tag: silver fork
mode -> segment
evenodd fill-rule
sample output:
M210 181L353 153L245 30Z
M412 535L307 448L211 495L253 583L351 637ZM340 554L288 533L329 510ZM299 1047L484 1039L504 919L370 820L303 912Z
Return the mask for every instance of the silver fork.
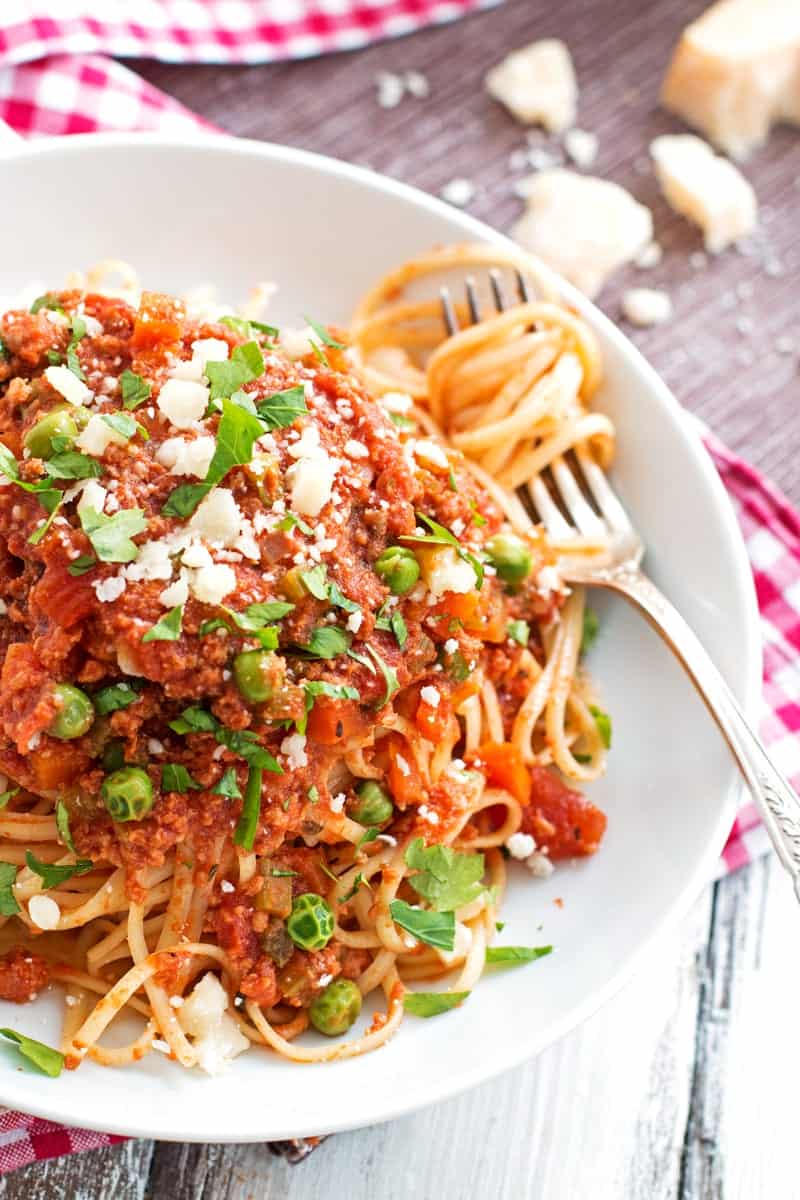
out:
M685 669L725 739L761 813L776 853L792 878L796 897L800 901L800 798L771 760L731 691L696 635L671 603L639 568L646 547L604 474L586 446L580 446L567 458L559 458L526 490L520 489L520 497L536 521L541 521L550 536L560 544L574 537L605 540L610 550L599 563L565 557L562 568L565 579L573 584L605 588L626 598L647 618ZM440 289L443 319L451 337L460 328L448 288ZM501 272L496 270L488 272L493 301L500 312L506 308ZM467 306L472 324L482 320L474 278L466 281ZM530 300L527 282L518 272L516 278L520 301Z

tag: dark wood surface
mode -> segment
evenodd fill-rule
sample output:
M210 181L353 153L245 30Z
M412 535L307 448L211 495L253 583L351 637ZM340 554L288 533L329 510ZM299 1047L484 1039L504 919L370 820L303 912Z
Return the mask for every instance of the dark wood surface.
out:
M447 26L350 54L291 64L238 68L134 64L148 79L230 133L307 148L366 165L435 193L456 175L470 178L477 189L471 213L507 230L521 210L508 160L511 152L525 144L525 132L483 92L483 73L510 50L538 37L559 36L571 46L581 88L578 125L599 135L600 151L594 171L626 186L654 212L657 237L665 252L662 264L649 272L623 271L600 297L601 307L617 318L621 291L632 282L669 289L676 307L672 322L647 331L629 331L682 401L800 503L800 372L800 135L781 128L745 168L761 200L762 231L751 245L699 266L700 234L666 209L649 166L646 146L654 135L681 127L657 107L658 84L681 28L704 8L703 0L569 0L553 6L540 0L510 0L500 7ZM738 971L752 962L770 870L758 866L718 885L699 917L696 1025L679 1155L673 1173L662 1173L655 1139L641 1143L631 1181L613 1196L722 1197L719 1097L727 1050L727 1026ZM0 1181L0 1195L8 1200L84 1197L124 1200L151 1197L318 1196L310 1173L325 1171L335 1148L324 1147L297 1169L276 1161L261 1147L182 1147L142 1142L27 1168ZM392 111L377 107L374 80L379 71L423 70L432 91L427 101L408 98ZM445 1199L475 1194L465 1182L450 1189L443 1183L436 1193ZM410 1183L391 1192L393 1197L428 1195ZM353 1181L371 1169L353 1153ZM534 1184L502 1195L539 1195ZM353 1148L353 1135L344 1135L340 1145ZM372 1195L383 1195L377 1177Z

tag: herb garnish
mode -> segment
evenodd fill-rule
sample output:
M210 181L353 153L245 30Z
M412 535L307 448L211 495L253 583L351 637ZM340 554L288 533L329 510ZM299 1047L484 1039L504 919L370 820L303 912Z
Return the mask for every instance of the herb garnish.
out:
M142 377L127 368L120 377L121 393L124 407L129 410L134 410L151 396L151 384Z
M149 440L149 435L144 427L132 417L125 413L119 412L101 413L102 420L117 434L125 440L129 440L138 432L145 441Z
M378 612L375 623L375 628L383 631L392 632L401 650L407 641L408 633L407 627L401 612L397 609L387 616L385 603Z
M63 801L59 799L56 805L56 818L57 830L61 840L73 854L77 857L77 853L72 836L70 828L69 812Z
M287 532L294 528L298 529L306 536L313 536L313 529L301 518L292 512L288 512L278 523L277 528L282 531Z
M453 912L433 912L412 906L401 900L393 900L390 905L390 913L394 922L420 941L439 949L453 951L455 943L455 918Z
M383 707L399 689L399 683L396 672L393 668L386 663L372 645L367 644L366 648L367 652L371 655L383 676L385 684L385 691L383 696L379 702L377 702L375 707Z
M64 1064L64 1057L62 1053L38 1041L9 1028L0 1028L0 1034L7 1039L15 1044L20 1054L31 1062L46 1075L54 1078L59 1076Z
M82 555L73 561L67 568L69 574L74 577L79 577L91 570L97 564L97 560L93 557L88 555Z
M589 705L589 710L593 717L602 742L606 749L610 749L612 737L612 721L610 715L594 705Z
M591 607L586 607L583 612L582 635L580 647L580 651L581 655L586 654L595 642L599 633L600 622L597 614Z
M76 875L84 875L93 869L94 865L92 861L87 859L79 859L73 864L56 865L42 862L36 858L30 850L26 850L25 857L28 868L42 878L44 890L56 887Z
M0 861L0 916L12 916L20 911L20 907L13 893L13 887L17 874L17 865Z
M230 360L219 362L208 362L205 367L205 375L210 381L210 401L229 398L245 384L254 380L263 374L265 367L261 349L255 341L249 341L234 348Z
M185 793L191 790L202 790L202 786L182 764L172 763L166 763L161 765L161 791Z
M241 793L238 783L236 768L230 767L225 770L223 775L216 785L211 789L213 793L230 798L241 798Z
M460 853L448 846L436 844L426 848L424 840L420 837L411 842L405 853L405 861L416 873L408 877L409 885L438 912L451 911L471 902L478 897L483 889L480 881L484 873L484 855L479 853Z
M406 994L403 999L404 1010L419 1017L429 1018L451 1010L459 1006L470 994L469 990L461 992L443 992L439 993L411 992Z
M249 463L252 458L254 442L264 433L260 420L252 413L229 397L223 400L221 418L216 437L216 447L203 483L182 485L173 490L162 509L164 514L184 518L190 516L200 503L216 484L220 483L232 468ZM224 366L229 364L209 364L208 369L215 365Z
M304 314L303 318L308 326L312 329L324 344L329 347L338 350L345 350L346 346L334 339L322 325L308 316Z
M554 950L552 945L538 947L512 946L495 947L491 946L486 949L486 963L491 964L512 966L529 962L548 955Z
M530 634L530 627L528 622L522 619L518 619L510 622L507 627L507 634L510 639L516 642L523 647L527 647Z
M268 430L274 430L290 426L300 416L308 413L304 387L299 385L294 387L278 392L258 402L256 408L259 417L266 425Z
M30 307L30 314L36 314L43 308L48 310L57 312L62 315L66 315L64 308L53 294L49 293L45 293L34 300Z
M139 698L138 687L126 681L121 681L101 689L92 697L96 713L102 716L127 708Z
M325 659L331 659L348 650L351 640L351 634L335 626L317 626L312 632L308 643L300 647L309 657Z
M71 334L66 353L66 364L70 371L80 380L84 382L86 378L77 355L77 344L86 336L87 330L85 319L76 314L71 317Z
M148 528L144 512L140 509L122 509L109 517L92 507L85 507L79 512L81 525L99 559L104 562L127 563L135 559L139 550L131 539Z
M271 338L276 338L280 335L277 327L232 315L227 315L220 318L220 322L246 340L253 340L253 329Z
M402 535L400 541L415 544L440 545L453 547L460 558L471 566L475 574L477 590L482 588L484 576L483 564L477 556L463 548L454 534L448 529L424 514L417 512L417 519L431 531L427 535Z
M349 901L355 896L362 884L371 890L368 882L364 877L362 872L358 872L355 877L351 886L344 895L339 898L338 903L343 904Z
M45 471L50 478L57 479L78 479L96 478L103 474L103 466L90 456L75 451L65 451L54 455L44 463Z
M262 768L255 766L251 766L248 775L242 811L234 833L234 843L249 851L253 848L259 817L263 778Z
M178 734L184 735L190 733L213 733L217 741L245 760L252 766L261 768L276 774L283 774L283 770L275 758L266 750L258 744L258 735L250 730L233 730L224 726L208 711L198 706L191 706L183 710L179 717L169 722L169 727Z
M184 606L178 605L172 609L149 629L141 639L143 643L155 641L173 641L180 638Z

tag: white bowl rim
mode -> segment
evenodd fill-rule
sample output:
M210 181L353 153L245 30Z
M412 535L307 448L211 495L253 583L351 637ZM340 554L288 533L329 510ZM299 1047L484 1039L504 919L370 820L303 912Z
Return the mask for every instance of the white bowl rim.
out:
M178 152L208 148L307 167L319 173L338 176L444 216L461 227L465 240L476 240L508 248L514 245L508 238L478 219L417 188L364 167L306 150L201 130L196 133L94 133L28 142L2 142L0 161L55 156L79 157L85 152L109 149L159 148ZM643 376L654 401L664 408L679 431L685 453L708 486L726 535L726 552L747 617L741 647L746 670L738 698L751 719L756 717L761 691L762 651L759 615L752 572L731 501L712 462L675 397L640 351L598 307L542 263L541 269L559 291ZM532 1033L518 1052L498 1055L490 1065L484 1061L463 1067L456 1077L427 1084L424 1100L383 1106L378 1120L387 1121L450 1098L532 1058L586 1020L621 989L657 940L675 926L712 875L729 831L741 785L737 780L720 803L719 819L697 866L640 946L635 950L605 982L559 1020L551 1021L543 1031ZM207 1141L204 1131L195 1137L176 1121L172 1126L133 1126L115 1117L112 1109L95 1119L82 1112L79 1120L84 1127L126 1136L181 1141ZM53 1107L42 1088L42 1099L32 1103L26 1090L25 1112L58 1122L70 1121L61 1107ZM13 1106L18 1103L13 1094L14 1072L0 1072L0 1102ZM273 1139L318 1134L293 1118L290 1127L268 1135ZM336 1132L361 1127L366 1123L360 1112L336 1121ZM233 1143L253 1139L222 1131L214 1140Z

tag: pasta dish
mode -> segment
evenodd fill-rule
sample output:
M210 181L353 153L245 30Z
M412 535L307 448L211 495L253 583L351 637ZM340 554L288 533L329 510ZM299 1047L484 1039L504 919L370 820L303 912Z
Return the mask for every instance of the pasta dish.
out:
M300 1063L362 1054L388 1041L404 1017L432 1017L464 1003L486 967L531 963L551 947L502 945L499 916L510 860L546 877L558 861L595 852L607 819L578 789L603 772L612 729L580 661L597 621L558 571L564 547L547 540L536 517L535 488L546 466L581 445L605 465L613 452L613 427L587 406L601 374L594 335L572 311L544 294L473 324L459 304L460 331L448 337L434 285L444 271L530 268L528 261L479 246L458 246L417 258L378 283L342 331L311 320L292 330L144 290L132 276L111 288L104 270L0 315L0 999L23 1004L51 985L64 991L64 1029L59 1050L5 1028L26 1058L51 1075L89 1059L119 1067L155 1051L214 1074L253 1044ZM571 554L595 554L598 546L572 541Z

